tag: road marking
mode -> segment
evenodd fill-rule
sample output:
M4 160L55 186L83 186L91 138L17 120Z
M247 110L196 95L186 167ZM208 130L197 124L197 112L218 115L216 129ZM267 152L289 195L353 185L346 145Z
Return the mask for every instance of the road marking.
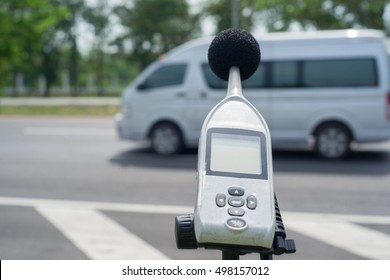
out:
M136 204L64 200L0 197L0 205L35 207L38 211L48 219L78 246L85 246L89 248L81 250L89 252L92 242L98 252L86 253L89 257L106 259L110 258L110 253L104 254L104 250L118 250L118 255L122 254L118 247L124 247L126 251L129 246L124 244L139 244L151 251L151 255L156 254L162 258L166 257L162 253L154 252L149 245L107 217L97 211L99 210L142 213L165 214L185 214L193 212L193 207L182 206ZM310 237L368 259L390 259L390 236L384 233L367 228L356 224L375 224L390 225L390 216L355 215L288 212L283 212L284 222L287 229ZM127 260L139 257L139 248L132 253L136 255L126 256ZM112 238L108 241L106 237L111 235L110 231L118 233L118 239ZM96 245L94 240L102 243L102 248ZM154 258L146 255L143 259ZM101 229L104 233L98 233ZM84 225L88 228L83 229Z
M115 130L111 128L83 128L57 127L59 128L53 127L27 127L23 129L23 133L27 135L50 136L111 136L109 137L115 136Z
M311 237L320 241L345 250L357 255L372 259L381 259L386 260L390 259L390 236L384 233L370 229L366 227L354 224L354 223L375 224L386 224L390 225L390 217L376 216L369 216L322 214L293 213L289 212L282 215L287 217L284 221L286 228L290 229L298 233Z
M141 213L164 214L184 214L193 212L193 208L184 206L157 205L141 204L116 203L104 202L82 201L67 200L45 199L26 198L6 197L0 197L0 205L18 206L37 207L59 207L76 209L85 209L87 210L92 209L96 209L104 211L109 211L130 212Z
M127 230L123 227L101 213L95 210L66 208L58 207L46 207L37 207L36 210L54 225L70 240L91 259L103 260L138 259L158 259L160 260L169 258L137 236Z

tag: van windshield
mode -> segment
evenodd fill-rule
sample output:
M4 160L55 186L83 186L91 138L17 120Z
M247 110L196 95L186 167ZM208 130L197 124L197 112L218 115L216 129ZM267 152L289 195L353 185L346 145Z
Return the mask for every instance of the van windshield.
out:
M170 86L180 85L183 83L186 71L187 65L185 64L173 64L171 65L164 65L157 69L151 74L149 76L142 84L142 89L147 89L163 87Z

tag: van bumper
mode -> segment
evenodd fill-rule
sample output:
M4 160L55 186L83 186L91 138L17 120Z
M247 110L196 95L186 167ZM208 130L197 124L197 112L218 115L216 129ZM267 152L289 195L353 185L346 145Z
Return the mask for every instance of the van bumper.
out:
M123 140L143 141L143 136L141 133L137 133L132 130L132 126L131 122L127 119L126 119L122 113L117 113L115 116L116 129L118 137Z
M115 116L116 129L118 137L121 139L128 139L125 137L124 130L124 121L123 114L121 113L117 113Z

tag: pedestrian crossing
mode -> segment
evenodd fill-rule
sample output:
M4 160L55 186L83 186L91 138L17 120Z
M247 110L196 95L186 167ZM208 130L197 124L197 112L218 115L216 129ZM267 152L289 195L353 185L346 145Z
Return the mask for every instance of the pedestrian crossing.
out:
M183 206L138 204L83 201L26 198L6 197L0 197L0 205L11 206L32 207L55 227L90 259L170 259L165 253L160 251L126 228L103 213L103 211L113 211L131 213L139 213L161 215L178 215L192 212L194 208ZM381 225L390 226L390 216L358 215L350 215L315 213L283 212L284 223L287 229L303 235L308 236L326 244L339 248L366 259L390 259L390 234L372 229L368 225ZM159 231L156 229L156 238L159 238Z
M100 212L92 209L76 209L68 208L38 207L36 210L56 227L83 252L91 259L101 259L105 260L114 259L154 259L158 260L169 259L164 254L148 244L143 240Z
M370 225L390 225L390 217L386 216L343 215L329 214L290 213L286 213L285 224L286 228L318 240L325 243L339 248L368 259L390 259L390 235L361 225L361 224Z

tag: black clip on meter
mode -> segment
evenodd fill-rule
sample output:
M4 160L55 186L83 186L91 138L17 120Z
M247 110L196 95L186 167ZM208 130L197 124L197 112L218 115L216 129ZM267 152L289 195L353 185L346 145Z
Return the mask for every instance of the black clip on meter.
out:
M286 235L273 187L273 174L270 133L267 125L262 116L242 94L241 81L250 77L256 70L260 62L260 48L255 38L248 32L237 29L228 29L218 34L212 42L208 51L209 64L214 73L221 78L228 81L228 88L226 97L212 109L205 120L201 132L198 151L198 196L194 214L177 216L175 223L176 242L179 249L195 249L199 247L222 250L223 259L239 259L240 255L255 252L260 253L260 259L272 259L273 254L295 253L295 244L293 240L286 240Z

